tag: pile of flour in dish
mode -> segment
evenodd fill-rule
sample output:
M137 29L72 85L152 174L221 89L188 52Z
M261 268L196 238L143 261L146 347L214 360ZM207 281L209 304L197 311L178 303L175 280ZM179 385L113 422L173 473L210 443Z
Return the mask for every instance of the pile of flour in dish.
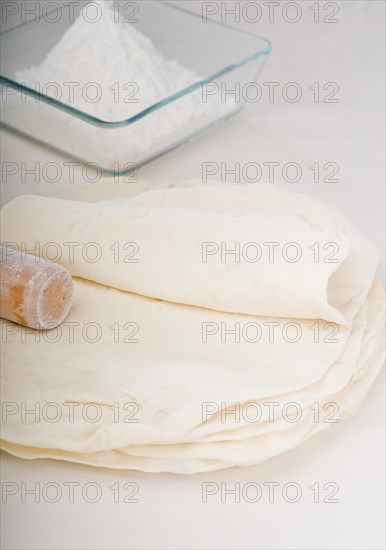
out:
M41 64L17 72L15 76L17 81L101 120L109 122L118 122L126 120L170 96L200 81L202 77L173 60L166 60L156 48L150 39L142 34L134 24L124 23L122 17L115 20L110 0L97 0L94 4L99 17L92 23L80 14ZM202 102L202 91L200 88L126 128L106 130L85 123L55 110L56 122L70 127L67 148L73 143L73 153L98 162L98 153L104 164L120 161L137 161L143 159L152 147L164 145L163 140L174 134L177 140L190 125L194 129L209 123L230 112L235 105L218 101ZM49 110L45 121L46 112L42 110L42 132L45 124L52 126L48 116L53 116ZM33 108L37 108L35 100L27 98ZM55 128L51 128L52 140L55 144ZM67 133L59 125L56 132Z
M142 182L128 186L108 184L76 189L63 198L22 195L6 205L2 212L2 238L20 248L40 249L42 255L60 262L75 278L75 301L69 316L58 330L26 334L23 328L2 320L7 338L2 351L2 400L15 405L3 419L1 448L23 458L49 457L106 467L188 473L259 463L305 442L311 435L356 412L384 362L384 292L376 276L378 256L374 248L341 214L316 200L269 185L206 184L189 182L152 187ZM39 408L38 417L22 414L23 403L27 410Z

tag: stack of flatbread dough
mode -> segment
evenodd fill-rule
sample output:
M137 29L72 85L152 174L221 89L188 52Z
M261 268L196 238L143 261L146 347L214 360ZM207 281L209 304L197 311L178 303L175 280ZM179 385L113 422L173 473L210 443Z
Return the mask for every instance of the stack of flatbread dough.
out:
M187 182L153 187L147 184L106 183L83 187L65 197L20 196L5 206L2 213L2 243L60 262L75 278L75 302L62 328L38 334L3 320L2 399L5 404L2 432L2 449L24 458L48 457L101 466L159 472L193 473L258 463L298 445L332 422L354 414L384 362L384 292L375 276L378 260L376 251L341 214L311 198L272 186Z

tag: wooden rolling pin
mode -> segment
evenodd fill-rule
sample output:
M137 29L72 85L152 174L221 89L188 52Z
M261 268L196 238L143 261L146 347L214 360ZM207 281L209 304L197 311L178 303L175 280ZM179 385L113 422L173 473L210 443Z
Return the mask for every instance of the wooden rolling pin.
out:
M44 330L57 327L66 317L72 305L74 284L71 276L67 270L60 266L29 254L20 253L7 247L0 247L0 313L1 317L32 328Z

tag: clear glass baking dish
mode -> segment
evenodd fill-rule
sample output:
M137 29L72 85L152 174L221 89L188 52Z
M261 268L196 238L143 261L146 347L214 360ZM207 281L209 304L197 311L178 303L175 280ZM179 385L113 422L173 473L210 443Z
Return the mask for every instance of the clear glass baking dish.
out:
M140 166L186 143L236 114L253 93L253 84L272 46L268 41L255 35L209 19L204 22L202 14L187 10L184 3L175 4L157 0L148 0L128 3L136 8L135 27L148 36L165 59L172 59L201 76L190 85L141 110L140 103L136 115L120 120L101 119L17 81L15 73L26 68L39 65L67 30L84 5L76 2L73 15L65 14L71 3L53 9L44 16L37 17L1 32L1 64L2 124L67 153L72 157L100 167L104 173L118 175L131 172ZM165 121L184 112L193 100L200 104L197 114L184 121L171 132L158 136L154 129L161 128ZM127 4L114 2L115 7ZM55 9L61 9L60 13L55 14Z

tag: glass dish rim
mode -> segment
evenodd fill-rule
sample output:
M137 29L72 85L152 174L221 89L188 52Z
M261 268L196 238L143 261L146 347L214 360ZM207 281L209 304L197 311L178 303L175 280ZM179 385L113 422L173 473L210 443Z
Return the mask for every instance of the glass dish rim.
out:
M108 121L94 116L26 86L4 76L0 74L0 84L3 84L20 92L38 99L43 102L68 113L71 115L97 127L109 129L119 128L128 126L157 110L165 106L197 89L206 83L211 82L224 75L254 60L263 55L267 55L271 52L272 48L271 42L265 38L245 30L238 29L230 25L214 20L208 18L207 23L216 24L231 29L231 30L252 36L263 41L263 45L260 49L221 69L184 88L176 93L172 94L157 102L129 118L118 121ZM192 16L200 17L200 15L188 9L173 4L166 0L161 0L160 5L164 5L177 10L182 11ZM36 20L36 18L0 33L1 36L21 27L29 24Z

